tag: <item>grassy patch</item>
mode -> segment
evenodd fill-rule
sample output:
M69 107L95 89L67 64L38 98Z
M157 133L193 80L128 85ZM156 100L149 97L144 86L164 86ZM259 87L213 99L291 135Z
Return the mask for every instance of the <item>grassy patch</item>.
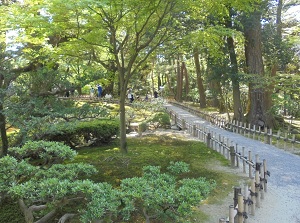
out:
M78 156L71 162L83 162L93 164L99 170L98 174L94 175L91 179L97 182L107 182L118 188L122 179L137 176L141 176L143 166L150 165L154 165L161 166L163 172L171 161L183 161L190 164L190 172L185 174L183 178L204 177L217 181L217 186L211 194L208 199L204 201L206 204L219 203L231 191L233 186L239 181L238 176L213 169L213 165L220 165L229 166L229 162L220 154L206 147L203 143L196 141L189 141L175 135L157 135L156 134L140 137L128 138L128 155L121 154L118 147L119 143L117 140L105 146L89 148L83 148L78 150ZM16 222L20 223L24 222L22 215L16 203L9 202L0 207L0 223L12 222ZM196 208L195 214L192 218L191 222L205 222L208 218L208 214L200 211ZM139 220L140 218L136 216L135 223L141 223L145 220ZM73 223L79 223L74 219ZM154 223L160 223L158 220Z
M158 136L153 134L141 137L128 138L128 154L125 155L120 153L117 142L108 146L102 147L86 148L78 150L79 154L73 162L86 162L94 165L99 170L98 174L91 178L97 182L107 182L118 187L122 179L137 176L141 176L142 171L142 167L148 165L161 166L163 172L171 161L183 161L190 164L190 172L185 174L183 178L194 178L202 176L217 182L216 188L205 202L209 204L221 202L224 197L231 191L238 181L238 176L229 173L225 173L219 170L214 170L211 166L218 165L229 166L229 161L225 159L222 155L206 147L203 143L196 141L190 141L179 139L175 136L171 135L162 135ZM206 220L208 216L204 213L197 212L193 217L198 222L202 222Z
M14 202L8 199L5 199L1 205L0 203L0 223L25 223L25 221L24 216L19 207L17 203L18 202Z

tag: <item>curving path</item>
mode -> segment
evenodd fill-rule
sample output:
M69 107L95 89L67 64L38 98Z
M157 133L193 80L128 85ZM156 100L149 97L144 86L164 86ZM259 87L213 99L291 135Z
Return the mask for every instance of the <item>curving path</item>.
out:
M268 190L265 194L265 198L261 203L261 207L256 210L255 216L249 216L246 223L300 223L300 156L295 155L279 149L274 146L265 144L259 141L254 140L232 132L230 132L212 125L212 124L187 111L170 104L165 104L166 109L170 111L174 111L176 114L185 119L185 121L191 124L196 123L200 123L212 131L225 137L230 139L234 144L238 144L239 147L245 147L245 151L251 150L253 155L259 154L260 160L266 159L267 163L267 167L272 176L268 178ZM218 219L223 216L216 216L216 223L218 222ZM225 206L226 210L229 205Z

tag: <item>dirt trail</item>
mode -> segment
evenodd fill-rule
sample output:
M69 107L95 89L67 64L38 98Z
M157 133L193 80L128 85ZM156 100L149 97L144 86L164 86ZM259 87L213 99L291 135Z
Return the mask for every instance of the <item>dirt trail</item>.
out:
M272 176L268 180L268 190L265 194L265 199L262 200L261 207L256 210L255 216L250 215L246 223L300 223L300 156L295 155L279 149L274 146L268 145L258 141L245 137L241 135L224 130L212 125L208 122L182 109L166 103L165 107L170 111L171 110L190 124L197 123L201 125L205 125L210 131L230 139L230 141L233 145L237 144L239 148L245 147L246 151L252 151L252 154L257 154L260 156L260 160L266 159L268 168ZM225 199L222 205L219 205L203 207L211 215L211 219L206 223L219 223L219 218L228 216L228 208L232 201L233 196L229 195L227 199Z

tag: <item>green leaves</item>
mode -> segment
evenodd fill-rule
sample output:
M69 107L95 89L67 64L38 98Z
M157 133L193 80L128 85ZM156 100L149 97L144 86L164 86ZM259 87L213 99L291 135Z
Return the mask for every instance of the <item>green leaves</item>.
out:
M8 156L7 156L0 158L0 193L7 193L10 187L11 187L18 184L25 180L28 180L30 176L34 175L34 174L38 169L38 167L33 166L28 163L24 160L20 161L20 162L16 159L12 157Z
M12 196L12 198L24 200L27 205L46 205L49 210L54 209L61 208L76 200L81 200L78 212L82 222L88 222L98 220L111 220L121 216L126 220L130 220L133 213L140 212L148 219L159 217L160 219L173 220L191 214L193 206L198 205L200 201L206 197L214 186L214 182L208 182L205 178L176 180L179 175L183 173L189 172L189 164L182 162L171 162L167 169L170 173L163 173L160 166L147 166L143 167L143 176L123 179L119 188L113 188L110 184L104 183L95 183L89 180L81 180L97 171L92 165L80 163L74 163L62 165L54 163L54 160L63 160L72 158L77 154L66 146L60 143L40 141L29 141L21 148L11 148L10 153L16 155L21 161L9 156L4 157L0 159L0 193ZM46 162L39 167L35 167L27 162L33 162L33 157L45 160L53 160L51 166Z
M120 192L119 190L112 188L112 186L106 183L97 183L99 184L95 184L91 187L93 191L89 191L88 195L90 202L87 204L86 209L82 210L81 221L85 223L86 222L90 222L94 220L102 219L108 216L115 216L118 214L120 205L121 205Z
M30 157L38 157L42 159L43 159L45 164L51 164L54 162L61 162L67 159L72 159L76 156L77 152L73 150L72 151L70 147L58 142L40 141L27 141L21 148L17 147L10 148L8 152L21 159L22 159Z
M57 164L52 166L48 169L39 171L35 176L35 178L39 179L56 178L63 180L68 180L72 181L76 180L80 177L87 176L89 176L96 173L97 171L94 166L88 164L82 163L74 163L70 164L64 164L66 165L61 164Z
M160 167L156 166L148 166L143 168L143 176L141 177L130 178L122 180L121 187L123 194L123 201L125 205L123 212L126 218L129 218L131 212L138 210L144 214L147 218L155 218L157 217L161 219L167 218L176 219L183 216L189 215L192 211L192 206L198 205L208 194L215 185L215 183L207 182L204 178L194 179L184 179L177 182L175 177L173 174L180 174L189 171L188 164L181 162L171 163L168 169L172 174L161 173L160 171Z

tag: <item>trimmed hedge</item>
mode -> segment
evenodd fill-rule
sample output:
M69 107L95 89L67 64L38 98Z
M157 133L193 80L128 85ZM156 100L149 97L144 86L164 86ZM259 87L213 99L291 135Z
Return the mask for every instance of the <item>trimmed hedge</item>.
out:
M55 126L56 130L52 129L43 133L42 138L43 140L63 142L68 145L72 147L88 144L86 145L99 145L103 143L107 143L111 141L115 137L119 134L119 121L115 119L96 119L98 120L86 121L82 121L73 123L69 123L59 124Z
M170 126L171 125L170 118L169 114L165 112L157 112L159 113L155 113L148 121L150 123L155 124L157 128L160 127L166 128Z

